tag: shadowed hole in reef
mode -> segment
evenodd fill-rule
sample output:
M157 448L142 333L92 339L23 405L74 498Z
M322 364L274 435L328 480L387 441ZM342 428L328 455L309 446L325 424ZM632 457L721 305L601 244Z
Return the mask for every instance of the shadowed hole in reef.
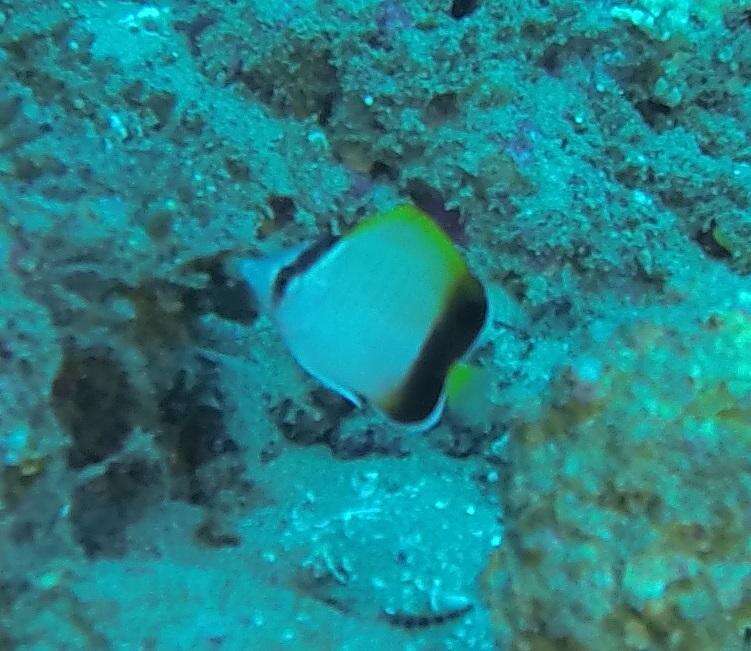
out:
M370 426L361 422L348 422L348 418L356 409L352 403L335 393L325 389L315 389L309 393L306 400L285 399L270 409L270 413L277 427L286 439L301 445L323 444L328 447L337 459L352 459L372 454L378 454L399 457L405 456L410 453L404 444L402 433L391 428L378 425Z
M293 221L295 212L295 204L292 198L285 196L280 196L274 195L269 197L268 204L272 211L275 220L280 227Z
M185 313L194 317L203 314L213 313L224 319L247 325L253 322L257 316L254 298L247 284L236 280L227 274L224 267L224 261L220 258L211 258L194 265L193 269L206 273L208 277L207 285L199 289L187 289L182 297Z
M464 18L474 12L479 7L479 0L453 0L450 10L450 14L453 18L458 19Z
M316 389L310 393L308 401L300 402L289 398L285 399L271 410L272 416L278 428L287 439L296 443L307 444L326 442L339 426L342 419L354 410L354 406L348 401L334 392L323 389Z
M161 497L161 472L159 466L144 459L133 459L111 464L105 473L78 487L73 494L71 518L75 538L89 557L118 557L124 555L127 550L126 528L142 516L147 506Z
M106 348L82 349L70 346L65 352L62 365L53 383L52 394L53 407L59 421L73 439L67 460L72 468L81 468L92 463L98 463L121 448L133 425L133 417L137 404L132 387L123 368Z
M447 92L436 95L432 98L425 109L425 120L427 125L433 127L443 124L454 117L458 114L457 95L453 92Z
M341 91L337 74L337 69L332 62L332 53L326 49L319 50L314 43L293 40L285 43L284 51L275 54L268 59L248 69L241 69L234 78L240 82L261 101L271 107L277 114L287 117L291 116L300 119L314 117L320 125L325 126L328 122Z
M175 30L184 34L188 42L192 56L200 56L200 38L204 31L216 23L219 17L218 12L212 11L203 14L199 14L195 16L189 21L178 20L173 23Z
M415 204L435 220L458 245L467 245L467 238L464 226L464 221L458 209L447 209L440 193L420 180L412 179L407 185L407 191Z
M698 244L707 256L717 259L727 259L732 257L732 254L718 242L714 234L715 225L713 221L708 227L695 232L694 239Z
M563 49L559 44L553 44L545 49L537 62L538 65L542 68L550 75L556 77L560 76L561 72L562 62L561 57Z
M398 180L399 174L398 170L381 161L376 160L372 165L369 171L369 175L372 180L385 182Z
M271 218L261 221L257 231L257 238L264 239L293 222L296 209L293 199L287 196L281 195L270 195L267 200L267 204L271 211Z
M636 103L635 107L642 116L645 122L653 129L660 131L665 129L669 124L673 113L670 107L650 99L646 99Z
M198 471L203 465L225 455L232 455L238 452L238 447L227 431L225 421L226 406L224 396L218 385L217 370L211 363L205 361L193 378L184 370L177 374L170 389L164 394L159 406L163 430L163 445L175 451L173 466L177 481L175 488L178 497L197 504L206 504L207 492Z
M240 545L241 538L234 525L234 516L257 505L260 495L246 475L246 464L237 444L230 436L227 429L228 404L220 385L219 370L211 361L200 359L190 373L184 370L175 376L172 386L163 396L159 406L162 425L159 440L162 445L173 452L169 455L171 475L171 497L204 507L204 521L194 533L194 539L201 544L210 547L226 547Z
M230 155L225 160L225 167L228 173L233 180L241 182L248 182L251 178L251 173L248 165L240 156L234 155Z

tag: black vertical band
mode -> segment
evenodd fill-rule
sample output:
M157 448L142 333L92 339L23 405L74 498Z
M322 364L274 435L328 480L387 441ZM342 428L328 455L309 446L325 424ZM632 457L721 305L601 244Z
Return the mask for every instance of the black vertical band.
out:
M468 274L456 286L447 302L446 308L425 342L404 383L395 393L386 409L389 416L398 422L411 423L422 421L430 415L440 398L449 368L470 349L485 323L488 307L485 291L479 280Z
M303 251L294 261L283 267L278 273L274 281L272 291L272 304L276 305L279 301L291 279L303 273L307 270L328 251L335 245L339 238L330 235L326 235L315 242L308 248Z

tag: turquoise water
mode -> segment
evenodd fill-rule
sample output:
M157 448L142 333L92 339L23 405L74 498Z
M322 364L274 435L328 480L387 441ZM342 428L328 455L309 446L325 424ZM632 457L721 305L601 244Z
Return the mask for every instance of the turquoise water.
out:
M0 0L0 641L0 649L328 649L739 650L751 646L751 109L751 5L745 0L516 0L221 0L160 2ZM488 321L453 376L443 408L425 432L402 426L375 405L298 366L279 313L257 297L238 270L248 258L290 265L290 251L308 251L284 272L289 292L366 218L402 204L416 205L442 227L487 295ZM415 272L424 251L396 238L372 246L372 262L331 275L324 322L322 303L300 311L313 325L358 322L342 336L365 341L394 314L399 338L430 295L434 275ZM396 354L385 346L345 375L367 387ZM437 353L469 338L455 310ZM441 376L437 355L420 357L422 378ZM395 304L385 286L414 292L414 304ZM336 311L336 291L366 311ZM425 313L446 325L443 303ZM392 274L381 271L388 259L401 261Z

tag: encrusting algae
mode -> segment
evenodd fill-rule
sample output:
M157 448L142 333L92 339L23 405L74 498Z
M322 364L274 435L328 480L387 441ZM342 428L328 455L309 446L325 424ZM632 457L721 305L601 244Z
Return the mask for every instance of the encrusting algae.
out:
M740 648L751 635L751 376L751 318L740 311L711 316L695 329L649 325L633 326L586 364L588 373L571 367L559 381L556 396L538 421L522 423L509 445L512 468L501 494L505 501L507 530L506 542L494 555L482 581L503 649L679 649L708 651Z

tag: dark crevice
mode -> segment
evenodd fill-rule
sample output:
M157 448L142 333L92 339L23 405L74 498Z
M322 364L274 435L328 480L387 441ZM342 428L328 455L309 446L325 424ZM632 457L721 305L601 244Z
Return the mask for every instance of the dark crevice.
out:
M351 403L338 394L322 389L318 389L311 392L307 401L296 401L288 398L271 408L270 413L280 432L290 441L302 445L321 444L327 446L335 457L342 459L353 459L372 454L401 457L409 453L405 446L402 435L389 428L374 426L351 427L347 425L347 419L355 409Z
M554 77L560 76L562 67L562 59L561 55L562 51L561 45L554 44L547 47L541 56L537 63L543 69L550 75Z
M337 92L332 92L323 96L321 100L317 118L318 124L325 127L328 123L333 113L335 102L337 98Z
M731 253L719 243L715 237L714 232L715 224L711 223L708 227L700 230L694 235L694 239L705 253L707 255L712 258L722 260L733 257Z
M295 210L295 204L292 198L285 196L278 196L274 195L269 197L268 204L271 209L272 210L277 227L281 227L292 222L294 218Z
M464 245L468 242L464 226L464 221L458 209L447 209L443 198L438 191L419 180L413 179L407 184L407 191L415 204L434 219L457 244Z
M354 409L352 404L336 393L321 389L310 392L310 403L302 404L288 398L272 408L271 414L279 429L288 440L298 443L307 444L325 442L339 426L341 420Z
M375 161L370 168L369 173L370 178L374 181L394 181L398 179L399 173L396 169L381 161Z
M672 114L670 107L650 99L646 99L636 103L635 107L649 126L654 129L661 130L667 126L666 123Z
M174 26L175 30L179 32L183 32L187 39L192 56L200 56L200 51L199 40L203 32L217 22L218 14L214 12L203 14L199 14L190 21L175 21Z
M455 117L459 113L456 93L452 92L447 92L436 95L432 98L428 104L425 111L425 121L428 126L438 126Z
M71 467L78 468L102 461L122 447L134 424L134 414L137 404L133 388L130 384L125 371L113 356L112 352L102 348L94 349L69 348L65 353L62 365L53 384L52 395L53 406L57 417L72 439L68 460Z
M126 527L142 517L147 506L161 497L161 471L159 466L143 459L112 463L105 473L78 487L74 493L72 504L71 517L75 538L89 557L122 557L127 550Z
M336 68L330 63L331 53L327 50L317 51L312 44L303 42L289 45L289 53L274 59L270 65L260 65L247 69L237 65L231 72L231 79L242 84L260 100L271 108L280 116L302 119L314 116L318 123L323 126L327 124L333 112L336 101L341 92Z
M247 283L240 282L226 273L223 260L219 259L210 259L201 270L207 274L208 280L207 285L199 289L187 289L182 298L183 307L187 318L199 316L203 314L214 314L224 319L246 325L252 323L257 316L254 299Z
M173 468L177 480L176 497L198 504L207 504L209 491L198 471L201 467L225 455L234 455L240 449L228 433L225 420L227 411L224 395L218 384L218 371L210 362L204 362L204 368L198 370L195 378L190 377L186 371L180 371L176 376L172 386L164 395L159 405L162 427L162 444L174 451Z
M251 177L250 169L246 162L238 156L232 155L225 158L225 167L228 173L233 180L243 182L249 181Z
M456 19L461 19L466 17L473 13L479 7L479 0L453 0L450 10L450 15Z

